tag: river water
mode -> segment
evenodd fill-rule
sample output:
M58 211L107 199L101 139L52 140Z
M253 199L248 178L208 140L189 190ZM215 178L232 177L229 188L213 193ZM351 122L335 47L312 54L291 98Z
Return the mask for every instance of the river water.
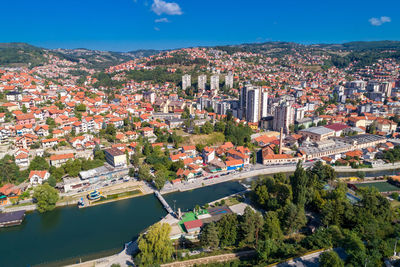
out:
M159 202L152 194L82 209L73 206L58 208L51 212L40 214L36 212L27 214L22 225L14 227L0 229L0 267L12 267L36 265L51 266L57 266L69 264L114 254L122 250L123 244L136 238L138 234L150 225L160 220L167 213ZM245 188L238 182L232 181L179 193L172 193L164 196L167 202L173 207L179 208L183 211L193 209L196 204L201 205L241 191Z

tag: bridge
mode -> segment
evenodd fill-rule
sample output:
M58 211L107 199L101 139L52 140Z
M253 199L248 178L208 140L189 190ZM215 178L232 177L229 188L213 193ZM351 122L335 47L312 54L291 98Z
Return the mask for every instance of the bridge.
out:
M160 193L159 191L154 191L155 196L156 196L167 211L169 214L174 215L174 211L173 210L169 205L164 198Z

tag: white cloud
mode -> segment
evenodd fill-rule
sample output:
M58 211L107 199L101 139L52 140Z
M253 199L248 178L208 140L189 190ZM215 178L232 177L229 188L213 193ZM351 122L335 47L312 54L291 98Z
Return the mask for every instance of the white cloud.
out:
M151 7L152 11L158 15L164 14L164 13L168 15L181 15L182 13L182 11L180 7L177 3L172 2L168 2L161 0L154 0L154 1Z
M156 18L155 23L167 23L170 21L166 18L159 18L161 19L157 19Z
M381 16L380 18L376 18L374 17L369 19L370 24L374 26L381 26L382 24L391 22L391 18L386 16Z
M156 31L160 31L161 30L157 27L154 27L155 32Z

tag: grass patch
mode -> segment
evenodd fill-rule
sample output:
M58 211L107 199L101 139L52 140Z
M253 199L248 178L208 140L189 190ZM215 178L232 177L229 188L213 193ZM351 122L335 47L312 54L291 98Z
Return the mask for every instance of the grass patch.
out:
M113 200L130 196L132 196L136 195L141 194L141 191L139 190L132 190L134 191L129 191L120 193L107 195L107 197L103 197L97 201L93 202L96 203L104 202L106 201Z
M35 203L31 203L27 202L29 203L24 203L13 205L12 205L5 207L5 209L10 208L20 207L32 205Z
M220 145L224 143L225 139L225 137L223 133L218 132L214 132L208 135L193 135L184 137L184 144L182 145L194 145L198 144L213 145Z
M363 183L355 184L358 188L367 187L375 187L377 188L379 192L384 192L399 191L400 189L400 188L397 187L387 182L373 182L369 183Z
M241 202L235 195L234 197L230 197L226 199L225 200L225 205L230 206L231 206L241 203Z
M391 203L391 207L393 208L397 208L400 207L400 201L396 200L394 200L389 203Z

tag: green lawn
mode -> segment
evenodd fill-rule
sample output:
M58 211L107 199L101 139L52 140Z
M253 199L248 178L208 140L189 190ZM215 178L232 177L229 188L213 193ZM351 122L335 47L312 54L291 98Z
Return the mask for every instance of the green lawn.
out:
M400 190L400 188L397 187L387 182L373 182L369 183L360 183L355 185L359 188L366 187L375 187L377 188L379 192L383 192L398 191Z

